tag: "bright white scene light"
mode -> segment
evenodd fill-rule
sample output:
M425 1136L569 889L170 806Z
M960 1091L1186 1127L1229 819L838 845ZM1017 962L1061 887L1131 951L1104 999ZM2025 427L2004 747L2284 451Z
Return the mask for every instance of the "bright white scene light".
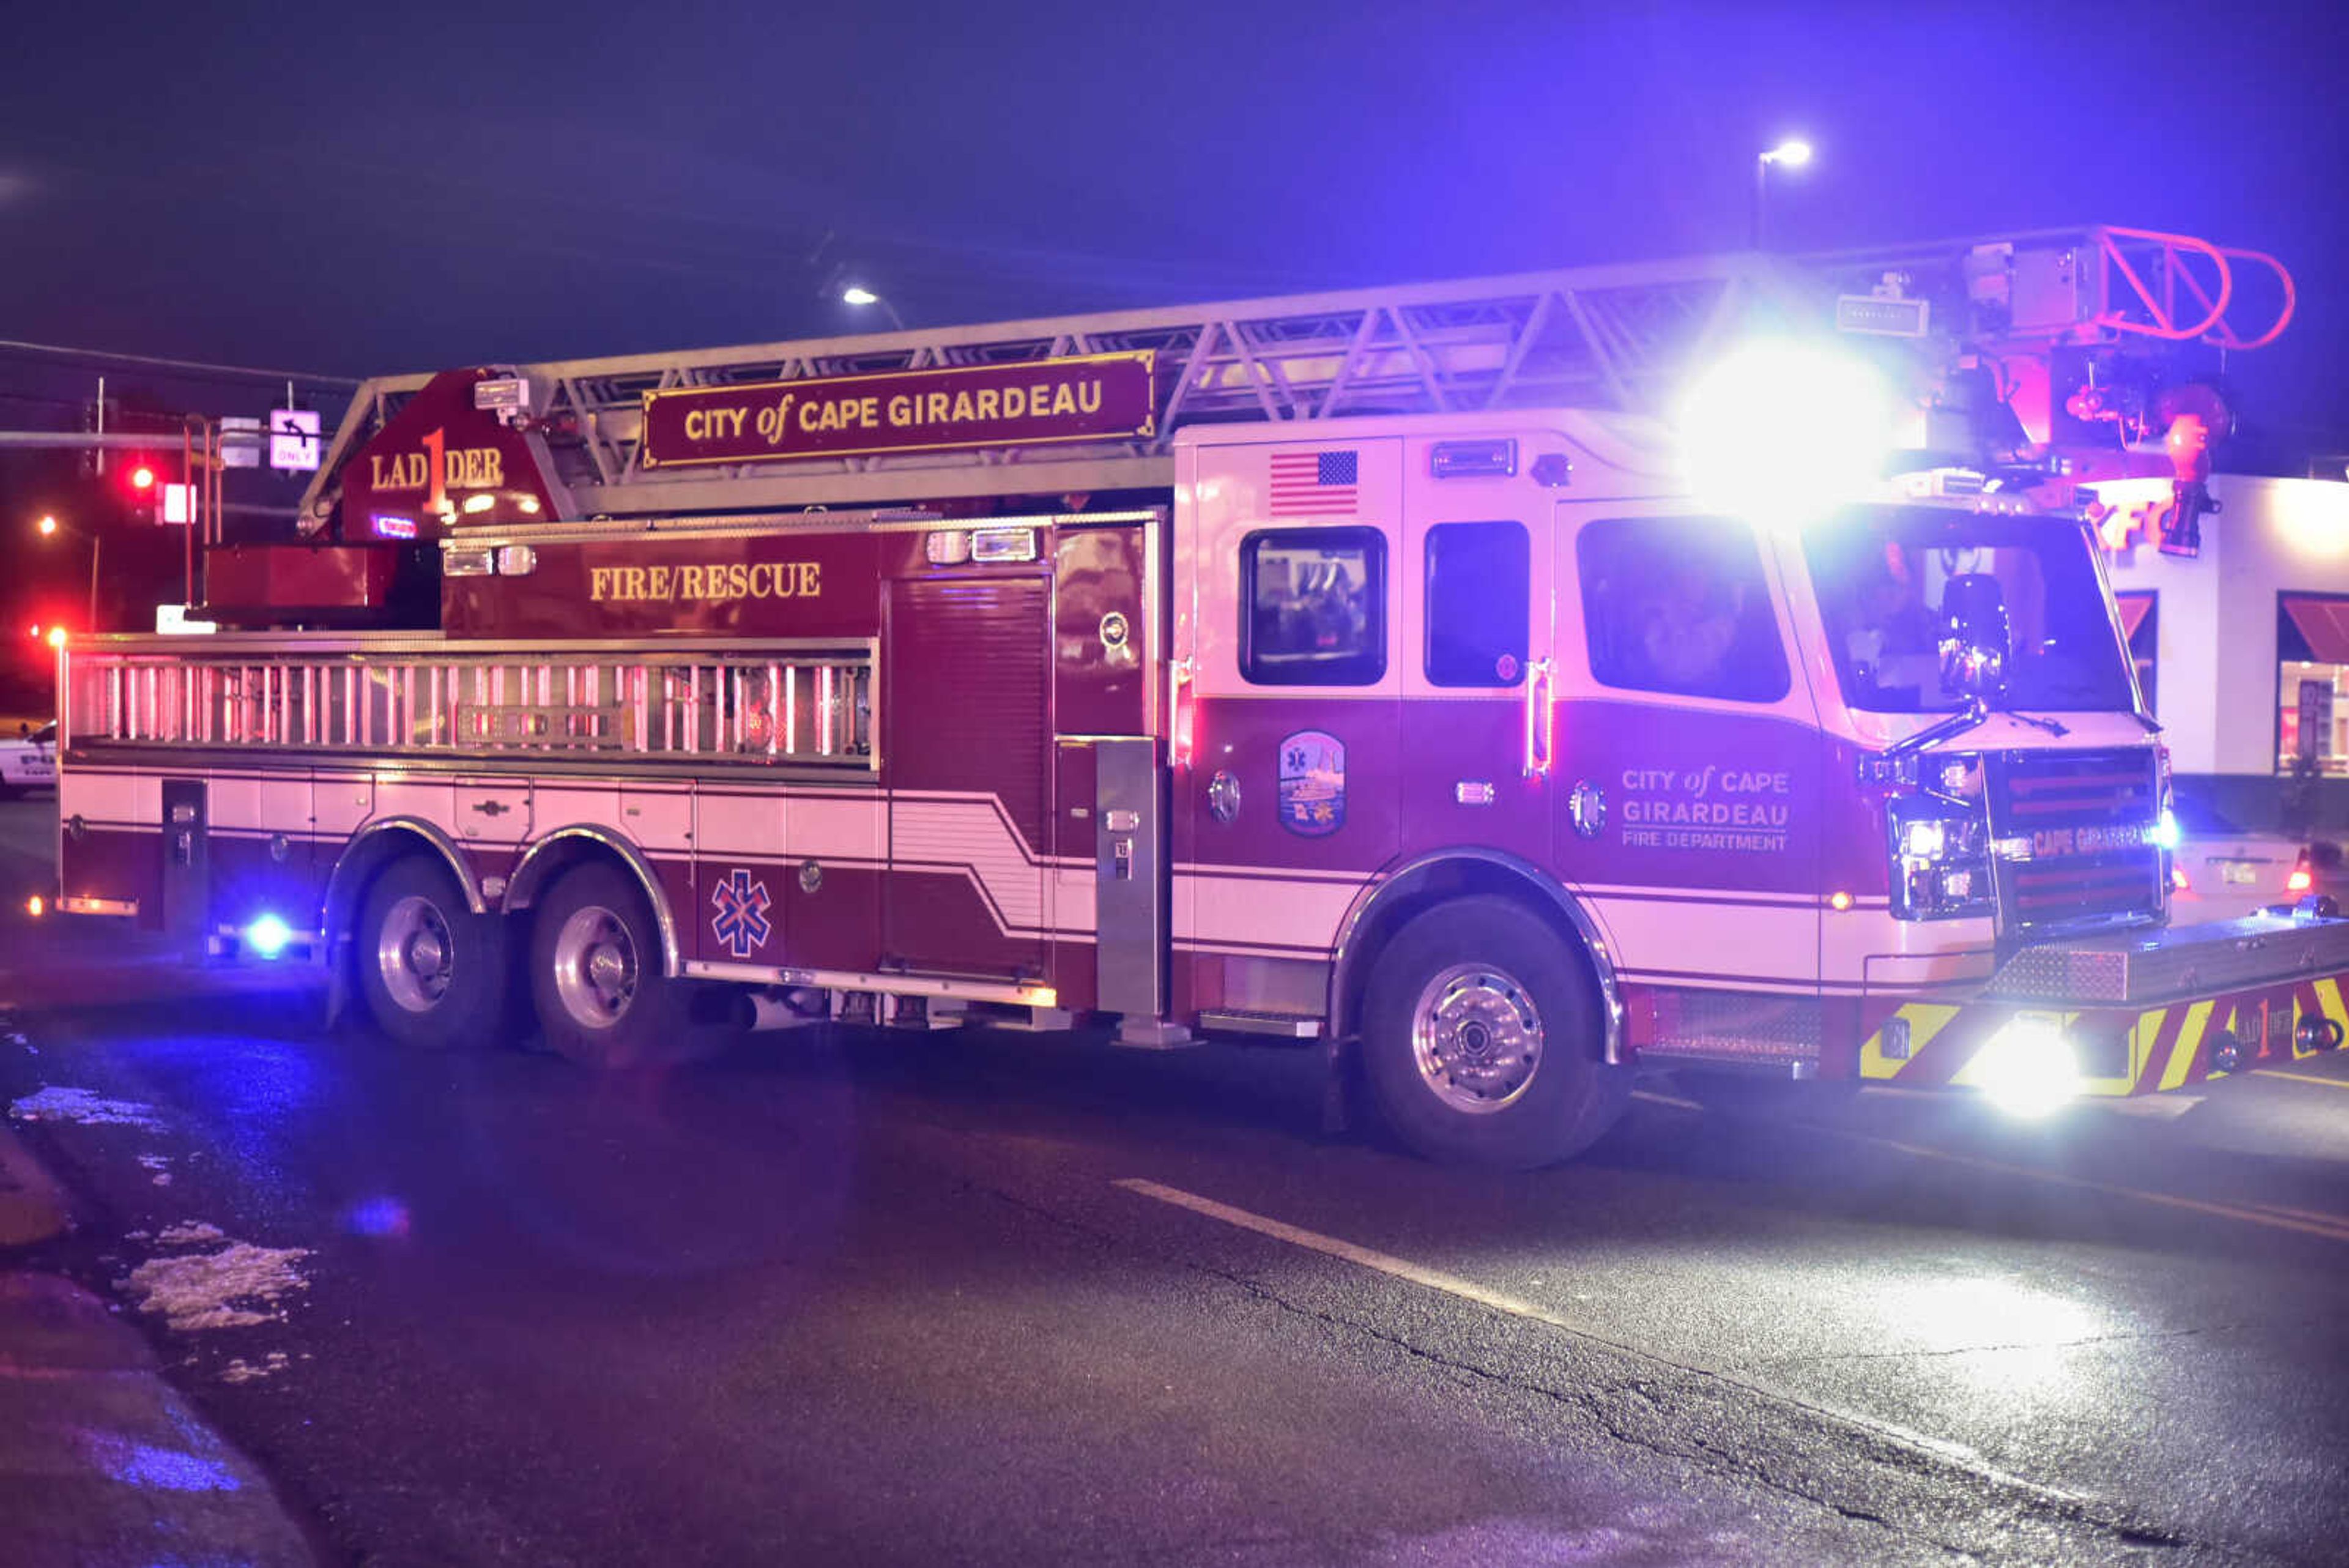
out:
M1822 348L1788 340L1759 340L1733 351L1698 378L1681 402L1680 420L1684 470L1696 500L1705 507L1775 524L1804 524L1865 495L1879 483L1892 441L1895 405L1889 389L1866 361Z
M2020 1018L2003 1026L1980 1049L1967 1074L1992 1104L2012 1116L2033 1120L2051 1114L2077 1096L2082 1085L2075 1054L2058 1025L2045 1019Z

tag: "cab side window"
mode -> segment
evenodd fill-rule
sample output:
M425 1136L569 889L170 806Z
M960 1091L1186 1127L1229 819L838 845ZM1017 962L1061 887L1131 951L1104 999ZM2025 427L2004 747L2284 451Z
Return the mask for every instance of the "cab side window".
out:
M1509 688L1522 684L1528 643L1530 548L1525 525L1507 521L1441 524L1429 528L1425 541L1426 678L1432 685L1446 687Z
M1577 553L1592 674L1600 684L1613 688L1754 702L1779 701L1790 689L1790 672L1754 535L1747 524L1722 518L1637 518L1597 521L1584 526L1577 539Z
M1361 527L1263 530L1247 535L1240 545L1240 665L1243 677L1253 685L1375 685L1385 674L1386 542L1379 530Z

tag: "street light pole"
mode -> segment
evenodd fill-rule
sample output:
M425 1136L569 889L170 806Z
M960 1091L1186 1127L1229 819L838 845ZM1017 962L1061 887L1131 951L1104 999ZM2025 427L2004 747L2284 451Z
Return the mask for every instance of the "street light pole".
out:
M1795 139L1789 139L1757 155L1754 167L1754 180L1751 220L1751 247L1758 252L1765 247L1766 236L1765 214L1769 170L1775 164L1789 169L1802 168L1811 161L1814 151L1807 142Z
M70 534L90 543L91 552L88 632L97 632L102 535L61 524L53 514L45 514L37 520L36 530L43 537L52 536L61 532Z

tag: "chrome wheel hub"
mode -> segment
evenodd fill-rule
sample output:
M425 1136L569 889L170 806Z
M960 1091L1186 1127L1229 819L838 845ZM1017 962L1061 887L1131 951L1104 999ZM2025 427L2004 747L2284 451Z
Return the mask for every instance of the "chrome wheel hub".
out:
M572 913L558 931L554 946L554 970L557 992L566 1012L576 1022L587 1027L607 1028L627 1011L636 992L639 973L637 950L625 922L613 910L591 905Z
M1427 1087L1448 1107L1469 1114L1490 1114L1521 1098L1535 1076L1543 1049L1544 1031L1539 1012L1526 988L1512 976L1489 965L1463 963L1443 971L1424 986L1413 1012L1412 1036L1415 1064Z
M453 946L446 916L429 898L413 894L395 901L388 910L378 932L376 955L378 973L394 1003L411 1012L429 1012L447 994L453 971Z

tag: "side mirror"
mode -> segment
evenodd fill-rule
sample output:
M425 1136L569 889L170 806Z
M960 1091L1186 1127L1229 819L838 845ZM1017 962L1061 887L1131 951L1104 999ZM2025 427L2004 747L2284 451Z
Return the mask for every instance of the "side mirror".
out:
M1980 700L1989 701L2003 691L2012 648L2012 632L1999 581L1989 574L1972 573L1952 576L1945 587L1942 603L1942 628L1939 647L1944 685Z

